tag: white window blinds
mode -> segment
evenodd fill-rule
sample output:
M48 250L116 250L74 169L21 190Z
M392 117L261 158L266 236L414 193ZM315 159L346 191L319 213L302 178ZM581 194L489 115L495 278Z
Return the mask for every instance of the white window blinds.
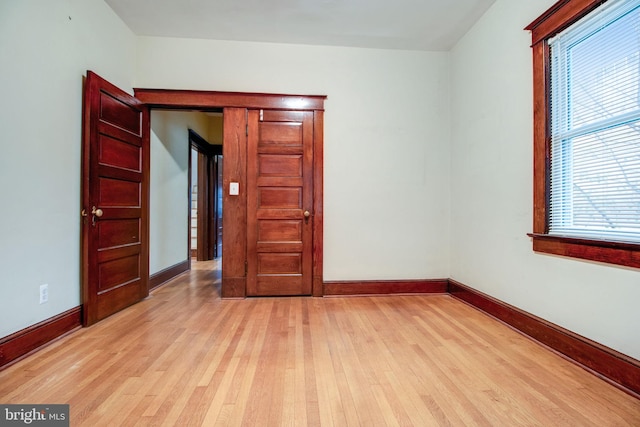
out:
M600 239L640 242L640 0L610 0L593 12L549 41L551 56L551 162L549 234Z

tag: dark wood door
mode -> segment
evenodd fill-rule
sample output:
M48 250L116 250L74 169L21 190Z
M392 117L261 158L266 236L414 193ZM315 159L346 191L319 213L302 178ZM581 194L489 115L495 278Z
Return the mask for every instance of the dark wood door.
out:
M310 295L312 290L313 170L313 113L302 111L268 111L250 110L248 120L249 127L248 144L247 195L247 296L294 295Z
M83 214L82 238L83 246L82 278L83 320L85 325L90 325L148 296L149 261L148 256L148 216L149 120L148 109L136 99L89 70L85 83L83 125L83 178L82 182Z
M214 249L213 238L214 234L213 225L213 210L214 200L211 193L213 190L213 177L214 167L213 156L205 152L199 150L198 155L198 169L197 200L197 261L205 261L213 259L214 255Z
M222 205L223 201L223 156L220 155L215 156L216 168L215 197L215 228L216 232L215 245L215 251L214 255L217 259L222 256L222 244L223 222L223 209Z

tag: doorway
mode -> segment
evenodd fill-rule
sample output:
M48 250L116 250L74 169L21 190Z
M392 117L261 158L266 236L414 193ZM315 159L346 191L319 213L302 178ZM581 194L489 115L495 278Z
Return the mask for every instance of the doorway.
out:
M224 223L222 245L224 255L222 259L222 298L243 298L247 296L247 275L250 262L261 262L255 259L248 260L248 200L247 196L248 156L248 139L254 122L249 120L250 112L271 111L307 112L311 117L310 126L305 128L312 140L312 148L309 154L312 158L310 175L312 196L310 204L302 209L292 210L291 215L307 218L304 212L309 211L310 242L312 256L311 267L304 272L311 275L311 296L322 296L323 292L323 137L325 96L308 96L179 90L145 89L134 89L135 98L151 109L178 109L194 111L223 109L224 166L222 173L222 199Z
M222 168L223 162L222 149L222 113L203 113L212 118L209 128L208 138L206 139L193 129L189 129L189 150L190 155L189 164L190 169L189 176L190 224L188 231L190 252L192 258L198 261L208 261L222 256ZM217 142L212 144L209 140Z
M213 259L215 254L215 235L213 226L215 207L215 156L222 154L222 110L209 111L178 109L160 109L152 108L150 112L150 148L149 183L150 203L149 226L150 230L149 245L150 282L154 287L190 268L191 259L205 261ZM193 228L200 235L197 241L201 250L192 257L190 229L192 222L200 225ZM191 208L200 213L195 222L191 220ZM201 163L194 166L195 178L191 175L192 160ZM195 195L194 202L190 205L192 189L200 193ZM196 150L196 155L192 156L192 147ZM158 275L162 276L162 281L155 279Z
M247 272L250 262L257 262L247 258L248 221L247 212L247 178L248 162L247 143L249 136L255 129L249 120L249 111L306 111L312 115L312 124L308 129L312 137L312 196L310 213L312 258L311 273L311 296L323 296L323 156L324 101L327 96L266 94L135 88L134 93L136 98L150 108L203 110L215 108L223 108L224 135L223 208L224 226L222 243L224 255L222 259L222 298L245 298L247 294ZM305 209L295 213L302 218Z

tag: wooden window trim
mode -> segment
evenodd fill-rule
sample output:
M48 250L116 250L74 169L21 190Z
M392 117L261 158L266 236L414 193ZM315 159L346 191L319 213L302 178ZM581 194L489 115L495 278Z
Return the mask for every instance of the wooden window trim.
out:
M524 29L531 31L532 37L533 69L533 116L534 164L533 172L534 186L533 233L527 234L533 239L533 251L637 268L640 268L640 244L557 236L549 234L550 159L550 69L548 40L555 35L583 17L607 0L560 0Z

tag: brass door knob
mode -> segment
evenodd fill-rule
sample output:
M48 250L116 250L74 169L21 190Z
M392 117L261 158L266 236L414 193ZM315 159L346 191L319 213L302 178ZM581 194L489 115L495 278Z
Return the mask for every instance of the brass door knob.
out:
M94 206L92 207L92 211L91 213L97 217L102 217L103 215L103 211L100 209L96 209L96 207Z
M311 214L310 213L307 209L303 214L305 218L309 218Z

